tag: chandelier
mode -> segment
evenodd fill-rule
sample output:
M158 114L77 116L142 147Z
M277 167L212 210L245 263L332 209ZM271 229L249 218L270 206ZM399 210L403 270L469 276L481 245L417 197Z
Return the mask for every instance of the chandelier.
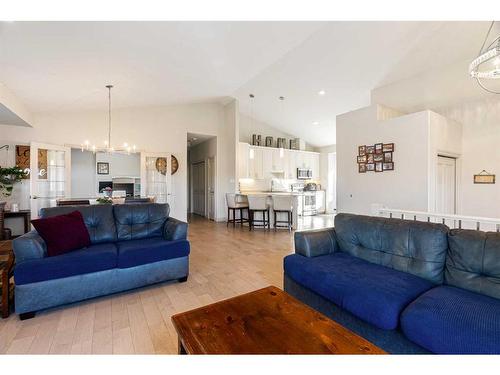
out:
M136 152L136 146L134 145L130 146L126 141L123 145L119 147L114 146L111 141L111 132L112 128L111 117L111 90L113 87L113 85L107 85L105 86L108 90L108 136L106 141L105 139L103 146L100 147L90 143L88 140L81 144L81 148L82 152L85 150L94 152L113 153L124 153L128 154Z
M486 45L489 36L495 22L496 21L492 21L489 28L478 55L469 65L469 73L471 77L475 79L481 88L491 93L500 94L500 92L490 88L486 87L483 81L486 80L491 80L500 79L500 36L497 36L487 47Z

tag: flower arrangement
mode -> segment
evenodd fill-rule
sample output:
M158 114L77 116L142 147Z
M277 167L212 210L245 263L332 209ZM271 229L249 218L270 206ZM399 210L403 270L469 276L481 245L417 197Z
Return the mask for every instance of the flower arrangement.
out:
M111 198L109 197L100 197L96 199L96 202L99 204L112 204L113 202Z
M17 167L13 167L5 168L0 167L0 197L7 197L11 196L13 188L15 183L20 181L27 176L23 170L16 166Z

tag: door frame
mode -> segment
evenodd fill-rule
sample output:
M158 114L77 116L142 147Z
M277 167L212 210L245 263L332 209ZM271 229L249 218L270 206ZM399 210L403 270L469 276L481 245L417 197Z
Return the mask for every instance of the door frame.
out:
M435 170L436 170L434 178L435 180L435 190L437 187L437 166L439 157L450 158L455 160L455 214L459 215L462 211L461 202L462 189L461 182L461 159L460 154L452 153L450 152L438 151L435 161ZM436 203L436 195L434 192L434 201L435 199L434 208Z
M147 157L164 157L167 161L167 170L166 174L167 182L167 202L169 205L172 212L172 186L171 163L171 159L172 153L168 152L140 152L140 178L141 182L140 193L141 197L146 197L147 188L146 160Z
M71 147L62 145L53 144L37 142L30 142L30 202L31 218L34 219L38 218L38 207L34 207L37 196L37 190L38 160L38 150L43 149L61 151L65 151L65 197L71 197ZM32 173L34 169L37 173Z
M216 162L216 155L207 157L205 167L206 167L206 171L205 175L206 179L206 208L207 218L211 220L215 221L216 214L217 190L217 180L216 175L217 177ZM209 201L209 197L210 193L208 187L209 176L208 173L208 168L209 162L212 166L213 180L214 200L213 205L213 217L211 217L210 212Z
M207 187L208 183L207 176L207 165L206 160L199 160L201 161L193 162L190 165L190 172L191 176L190 178L191 182L190 191L190 202L191 202L190 206L190 210L193 215L193 213L198 214L194 212L194 185L193 172L194 166L199 164L203 164L204 168L204 212L203 217L207 217Z

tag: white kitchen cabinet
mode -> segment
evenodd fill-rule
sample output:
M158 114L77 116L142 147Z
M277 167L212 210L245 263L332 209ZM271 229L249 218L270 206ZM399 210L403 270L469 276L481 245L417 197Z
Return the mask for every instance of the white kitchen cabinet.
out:
M250 145L247 143L240 142L239 144L238 163L238 178L249 178L249 155Z
M260 148L252 147L251 148L253 151L253 157L252 159L249 155L249 178L258 179L263 179L264 177L263 168L263 164L264 150Z

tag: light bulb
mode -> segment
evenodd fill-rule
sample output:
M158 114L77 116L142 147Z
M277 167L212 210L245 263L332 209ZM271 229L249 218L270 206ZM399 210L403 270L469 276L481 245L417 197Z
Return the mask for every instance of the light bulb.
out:
M325 90L320 90L318 93L318 95L323 96L327 93L326 92Z
M282 158L284 157L284 148L280 148L279 154L281 159Z
M128 143L125 142L123 145L124 148L127 148L128 147Z

